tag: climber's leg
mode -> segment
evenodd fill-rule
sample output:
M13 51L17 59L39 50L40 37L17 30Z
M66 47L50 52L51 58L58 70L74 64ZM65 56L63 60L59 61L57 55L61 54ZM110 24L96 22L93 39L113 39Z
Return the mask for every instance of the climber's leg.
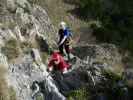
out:
M64 44L63 44L59 46L59 50L62 55L64 55L64 51L63 50Z
M68 60L70 60L70 50L69 45L65 45L65 50L67 54Z

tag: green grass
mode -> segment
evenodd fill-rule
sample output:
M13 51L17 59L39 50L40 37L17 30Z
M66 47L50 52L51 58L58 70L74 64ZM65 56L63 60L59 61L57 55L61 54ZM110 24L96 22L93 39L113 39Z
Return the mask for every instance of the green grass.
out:
M2 53L3 53L7 56L8 60L14 59L18 57L20 53L18 44L17 40L13 39L12 39L10 40L9 40L6 42L4 47L2 47Z
M80 88L82 89L75 90L70 92L67 96L67 100L90 100L90 96L89 98L90 95L88 90L86 89L88 88Z
M10 100L17 100L16 97L16 91L12 88L14 87L10 87L9 90L9 94Z
M40 95L36 97L36 100L44 100L44 98Z
M41 52L41 56L43 64L44 62L45 64L48 58L48 54L45 52Z
M103 75L112 81L115 81L122 80L122 74L120 75L110 70L103 70Z
M31 43L26 42L22 42L21 44L20 42L21 51L22 49L23 53L27 54L30 53L32 47L33 47Z

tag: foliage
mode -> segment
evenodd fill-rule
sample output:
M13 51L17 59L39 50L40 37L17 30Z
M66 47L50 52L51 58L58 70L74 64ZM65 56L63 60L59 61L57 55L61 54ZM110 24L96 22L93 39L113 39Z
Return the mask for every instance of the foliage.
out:
M6 42L4 47L2 47L2 52L6 55L9 60L14 59L20 55L18 54L20 54L18 45L17 40L13 39L12 39L10 40L9 40Z
M92 16L92 17L101 21L102 25L102 27L93 27L94 33L98 40L105 42L113 43L119 45L124 48L128 49L132 51L133 49L133 33L132 35L133 27L133 7L133 1L131 0L79 0L79 7L81 15L88 19L88 17Z
M10 87L9 90L9 92L10 100L16 100L16 93L14 89L12 88L14 87Z
M36 100L43 100L45 99L41 96L43 95L38 95L36 98Z
M48 58L48 54L45 52L41 52L41 56L43 63L47 63L46 62Z
M80 89L72 91L67 95L67 100L89 100L90 99L89 95L90 97L89 90L88 92L87 88L80 88Z
M122 80L122 75L118 75L118 74L113 72L109 70L103 70L103 73L102 73L105 77L113 82L118 82L116 81Z
M6 71L5 66L1 65L0 66L0 100L8 100L9 99L8 96L8 89L7 84L5 80Z
M81 15L83 15L84 17L87 17L88 15L92 14L93 16L100 15L101 14L101 10L103 9L101 8L101 3L100 0L79 0L79 7L80 7L80 10L81 12L80 13L81 13ZM95 11L97 9L97 11ZM97 8L98 8L98 9Z
M49 45L47 41L48 40L44 40L43 37L36 37L37 44L39 49L40 49L41 52L45 52L49 54L51 51L52 50Z
M33 47L31 43L26 42L22 42L20 45L20 46L24 53L29 53L30 52L32 47Z
M12 87L8 87L8 85L6 81L6 77L7 71L4 65L0 65L0 100L16 100L16 93Z
M128 91L127 82L124 77L122 73L122 75L119 75L115 73L110 70L105 70L104 69L103 74L106 79L106 80L104 84L104 88L103 88L109 98L109 100L119 99L122 100L119 98L127 98L129 95Z

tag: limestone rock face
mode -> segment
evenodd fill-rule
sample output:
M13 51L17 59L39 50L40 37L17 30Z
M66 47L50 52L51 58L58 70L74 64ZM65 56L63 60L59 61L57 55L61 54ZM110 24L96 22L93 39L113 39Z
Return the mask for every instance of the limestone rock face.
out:
M30 55L25 55L25 57L23 58L21 63L19 64L10 64L9 67L9 80L10 78L9 83L9 85L13 85L16 91L18 100L32 100L32 96L34 92L32 90L30 87L31 87L34 81L38 81L38 82L42 81L46 82L43 84L46 89L47 94L53 93L51 94L56 96L54 97L56 98L61 98L56 100L64 100L65 97L60 93L58 89L54 83L53 79L49 76L50 77L46 77L48 76L48 72L45 70L40 69L40 65L41 67L42 65L43 69L46 69L46 66L42 63L39 65L33 64L33 63L32 59L33 60ZM56 99L52 99L52 98L52 97L48 99L50 100L54 100ZM36 70L35 65L39 67ZM34 55L37 56L39 55Z
M41 38L46 41L50 46L50 44L52 45L55 38L52 34L54 34L54 28L51 22L47 13L44 9L37 5L32 6L27 0L2 0L0 3L2 6L0 8L2 16L0 14L0 48L1 48L5 46L5 42L12 39L15 39L21 47L21 44L26 42L27 43L31 43L34 45L33 43L35 42L37 37ZM59 91L55 84L54 85L53 79L49 76L48 78L48 72L46 71L47 67L42 61L40 54L40 50L38 48L34 48L30 47L29 50L28 54L23 53L23 50L20 54L18 58L17 58L12 62L8 62L8 60L4 54L0 54L0 62L3 64L7 66L8 72L8 77L7 75L8 80L8 84L14 88L16 92L17 100L33 100L32 96L33 92L31 88L30 88L34 81L45 81L45 84L44 84L47 89L47 94L52 93L57 99L58 100L64 100L65 98ZM31 55L30 51L33 51L34 55L34 56ZM52 97L49 99L52 100Z
M52 44L51 40L55 41L54 40L54 28L51 22L47 13L44 9L37 5L32 6L27 0L6 0L6 2L5 4L3 0L3 3L1 5L6 9L0 9L2 10L1 13L3 14L1 18L0 16L0 21L6 28L10 28L13 34L17 36L17 38L18 38L22 41L25 39L23 38L28 38L32 37L31 41L35 35L43 36L44 37L48 39L46 40Z
M115 45L109 44L103 44L99 45L95 45L81 46L74 48L74 55L78 56L80 59L84 59L84 61L88 64L104 64L104 66L108 66L104 68L107 68L115 72L116 73L122 73L124 69L123 70L124 66L123 68L122 58L121 54L120 54L118 49Z

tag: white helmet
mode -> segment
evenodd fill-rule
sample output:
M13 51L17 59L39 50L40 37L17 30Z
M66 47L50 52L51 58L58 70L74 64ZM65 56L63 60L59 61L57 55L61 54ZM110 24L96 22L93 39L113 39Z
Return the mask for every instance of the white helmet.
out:
M60 26L63 30L64 29L66 28L66 23L62 21L60 24Z

